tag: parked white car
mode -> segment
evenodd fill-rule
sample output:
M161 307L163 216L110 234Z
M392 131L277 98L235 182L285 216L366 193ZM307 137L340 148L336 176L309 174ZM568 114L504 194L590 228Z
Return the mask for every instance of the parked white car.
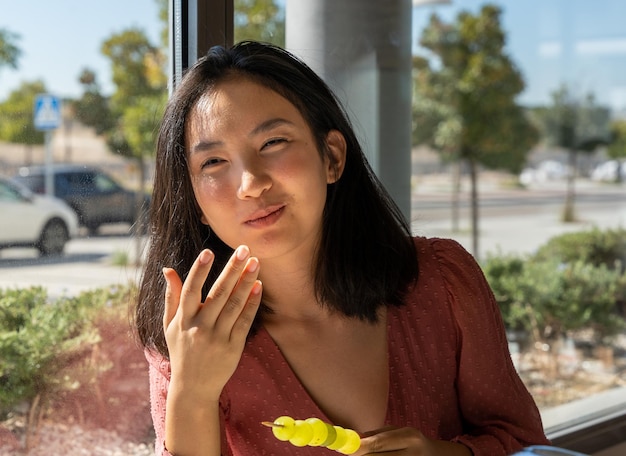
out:
M610 160L602 163L595 167L591 174L591 179L595 181L604 181L615 182L618 177L618 169L623 179L626 175L626 161L620 163L619 161L615 160Z
M60 199L34 194L29 190L21 185L8 179L0 177L0 248L17 247L36 247L42 255L57 255L63 253L66 243L78 234L78 218L72 209Z

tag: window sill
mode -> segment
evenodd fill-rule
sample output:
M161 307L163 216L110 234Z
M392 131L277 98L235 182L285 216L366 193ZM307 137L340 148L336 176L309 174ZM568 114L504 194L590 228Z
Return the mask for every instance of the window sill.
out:
M541 412L547 436L555 446L560 447L587 454L592 454L619 444L626 441L626 387L620 387L596 394L580 400L543 410Z

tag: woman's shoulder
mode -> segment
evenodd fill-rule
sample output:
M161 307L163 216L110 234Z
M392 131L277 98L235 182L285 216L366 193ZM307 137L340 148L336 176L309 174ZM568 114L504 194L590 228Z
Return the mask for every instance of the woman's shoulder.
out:
M444 289L449 293L456 294L475 293L479 287L481 293L485 292L485 278L480 266L472 254L468 251L458 242L452 239L432 237L415 237L414 241L418 258L419 270L417 285L419 291L426 286L430 288L435 284Z
M472 255L457 241L449 238L431 237L415 236L413 239L421 266L424 261L446 262L450 261L454 262L461 259L464 261L473 260Z

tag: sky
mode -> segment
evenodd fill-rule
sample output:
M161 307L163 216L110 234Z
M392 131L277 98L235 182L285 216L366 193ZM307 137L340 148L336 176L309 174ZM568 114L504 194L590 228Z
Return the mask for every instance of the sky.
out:
M111 35L132 27L142 28L154 44L159 44L161 25L158 18L158 9L156 0L0 0L0 27L20 35L17 45L23 52L17 71L6 67L0 68L0 101L5 99L10 92L18 88L22 81L44 80L49 92L60 97L79 97L82 91L78 78L82 70L87 67L95 71L102 90L106 93L112 92L109 62L100 52L101 44Z
M544 104L550 101L550 94L566 83L572 93L582 96L592 92L600 103L609 106L615 111L626 112L626 0L497 0L493 2L502 7L502 24L507 33L507 51L521 72L526 82L526 89L519 101L529 105ZM424 6L413 10L414 34L423 27L431 13L435 12L448 22L455 18L461 8L477 14L485 0L452 0L452 5Z
M592 91L600 103L610 105L615 111L626 111L626 0L495 0L503 9L502 23L507 33L507 50L523 75L527 86L519 101L525 104L547 103L552 93L564 82L582 96ZM104 93L112 92L109 63L100 53L100 45L110 35L130 27L141 27L154 43L158 43L160 30L156 0L32 0L28 1L0 0L0 27L21 35L17 45L24 51L18 72L8 68L0 68L0 101L4 100L10 91L15 90L23 80L43 79L49 91L58 96L80 97L81 90L78 77L83 67L94 69ZM453 20L461 8L476 14L485 0L451 0L451 4L423 6L413 8L414 39L434 11L448 21Z

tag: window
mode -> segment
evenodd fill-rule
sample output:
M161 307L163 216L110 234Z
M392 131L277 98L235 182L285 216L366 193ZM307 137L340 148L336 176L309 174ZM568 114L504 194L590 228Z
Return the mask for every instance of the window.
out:
M626 226L626 147L626 3L622 0L431 0L407 2L335 2L283 0L265 1L264 17L254 16L246 1L198 1L198 29L213 41L212 30L233 39L253 38L284 44L321 73L344 101L374 167L412 221L415 234L456 238L486 266L494 258L513 256L529 267L531 257L552 238L570 233L614 232L621 236ZM47 157L42 133L30 129L29 98L40 92L58 93L63 99L63 124L51 135L53 161L93 165L103 169L125 188L141 189L142 169L149 176L151 167L150 146L143 144L145 155L124 155L128 142L113 134L149 118L127 109L124 119L88 117L116 97L119 102L137 89L123 82L138 82L152 99L151 113L155 113L166 97L166 46L162 36L167 0L107 1L97 6L59 0L40 5L35 19L27 3L13 2L0 19L0 119L22 119L16 122L0 121L0 175L12 178L22 166L43 164ZM531 312L539 297L525 309L503 301L503 311L510 324L510 346L518 370L540 406L549 433L565 446L600 455L600 450L624 440L626 400L626 333L621 329L598 339L598 326L624 320L626 295L615 302L623 307L597 315L576 329L540 322L528 329L508 310ZM0 250L0 289L42 284L57 297L111 284L136 280L141 270L134 262L141 254L127 222L83 230L67 244L64 259L41 259L35 248ZM452 41L461 11L479 19L488 4L498 10L492 43L471 43L475 50L464 66L454 68L426 42L437 34ZM462 150L459 131L471 121L475 128L493 129L503 114L481 111L482 122L460 115L461 93L478 94L517 115L496 141L486 135L479 151ZM107 38L124 34L145 46L140 60L114 61L111 56L124 55L111 41L108 58L100 51ZM599 294L614 286L606 277L624 277L623 266L599 272L579 264L580 277L593 277ZM550 257L527 271L528 283L547 278ZM222 18L233 12L233 24L202 28L216 10ZM95 174L96 187L112 191L118 184ZM479 45L492 45L502 37L503 47L488 55ZM498 69L509 72L511 86L499 86ZM451 90L460 84L459 74L465 76L466 92ZM490 72L462 73L473 64ZM134 72L139 61L152 71ZM43 177L31 185L43 193ZM58 181L60 189L78 184ZM136 438L150 445L150 435ZM498 288L498 298L511 289ZM384 8L405 8L402 14ZM539 338L531 336L532 328L540 331ZM474 181L477 199L471 199Z

